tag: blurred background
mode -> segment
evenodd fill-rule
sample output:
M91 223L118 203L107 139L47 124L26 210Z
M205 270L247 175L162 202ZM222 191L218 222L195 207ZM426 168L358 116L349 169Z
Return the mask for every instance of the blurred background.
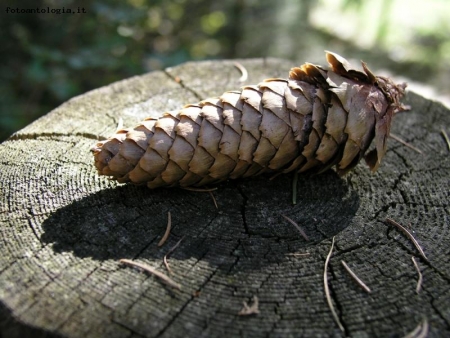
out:
M450 96L450 0L278 0L221 0L120 0L39 0L1 1L0 11L0 143L13 133L72 97L128 77L194 60L233 58L278 57L291 60L293 65L309 62L325 65L324 50L332 50L350 59L365 60L372 70L379 70L401 77L432 98L444 100ZM84 9L86 13L74 14L28 14L6 13L8 6L12 9Z

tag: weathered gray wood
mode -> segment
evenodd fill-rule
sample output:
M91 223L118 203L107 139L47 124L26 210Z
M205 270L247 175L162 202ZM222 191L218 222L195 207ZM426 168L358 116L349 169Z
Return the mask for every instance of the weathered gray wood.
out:
M178 108L184 104L240 87L237 81L240 74L231 61L186 63L165 72L156 72L119 82L73 99L19 132L0 146L0 221L1 235L0 276L1 326L2 337L46 336L91 337L97 336L122 337L249 336L253 337L306 336L341 336L326 303L323 287L323 267L332 236L336 236L336 248L329 267L329 279L333 300L348 335L354 337L401 336L413 330L424 317L430 322L430 337L450 336L449 184L450 170L449 152L439 130L450 126L450 111L411 92L407 101L414 109L395 117L393 132L422 150L422 155L392 140L380 170L372 175L363 164L342 180L331 172L315 177L300 177L298 204L291 206L291 177L280 177L270 182L264 177L252 180L224 183L214 194L220 207L216 210L208 194L175 189L159 190L116 184L96 174L89 149L98 138L108 137L115 129L121 116L125 126L131 126L147 115ZM165 271L161 258L183 236L183 241L169 259L175 280L183 286L181 291L172 290L153 277L118 264L120 258L135 259ZM291 64L285 60L241 60L251 75L247 83L256 83L266 77L286 76ZM430 260L424 261L407 237L384 221L387 216L409 226ZM249 317L237 316L244 300L248 301L258 295L260 314ZM373 289L371 294L364 293L342 268L342 259ZM165 230L168 210L172 213L173 230L167 243L160 249L157 244ZM307 243L281 215L287 215L299 223L312 238ZM415 293L417 274L410 256L417 257L423 276L423 291ZM309 256L292 256L309 251Z

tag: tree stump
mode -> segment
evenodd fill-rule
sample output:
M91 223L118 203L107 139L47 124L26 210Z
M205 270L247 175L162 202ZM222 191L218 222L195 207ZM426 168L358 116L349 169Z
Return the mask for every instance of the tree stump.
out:
M332 171L316 176L299 178L297 204L291 205L292 177L287 175L271 180L267 177L225 182L213 193L218 205L217 210L209 193L172 189L149 190L145 187L118 184L96 174L90 149L95 142L113 134L120 117L129 128L144 118L238 88L240 73L231 61L185 63L178 67L131 78L74 98L14 135L0 146L0 172L1 202L0 308L2 337L50 336L87 337L225 337L238 336L261 337L307 336L398 337L406 334L425 321L429 324L429 337L450 336L449 184L450 172L449 150L440 129L450 126L450 111L438 103L429 101L410 91L406 101L413 110L395 116L392 132L423 151L421 155L391 138L388 143L388 151L379 170L374 175L362 164L342 179ZM291 62L273 59L240 60L249 73L248 85L269 77L287 77ZM172 289L156 277L120 264L119 259L130 259L147 264L168 275L162 259L181 238L181 242L168 258L173 279L181 285L181 290ZM333 319L324 292L324 264L334 236L335 247L328 266L328 282L332 301L345 332L341 331ZM387 216L406 226L421 245L428 259L424 259L408 237L386 221ZM342 259L371 288L371 293L365 293L342 267ZM250 306L255 295L259 301L259 313L246 316L238 315L245 300ZM168 211L172 216L172 230L166 243L160 248L157 244L166 230ZM300 225L309 236L308 242L282 215L288 216ZM420 292L415 292L419 276L411 257L416 259L423 278Z

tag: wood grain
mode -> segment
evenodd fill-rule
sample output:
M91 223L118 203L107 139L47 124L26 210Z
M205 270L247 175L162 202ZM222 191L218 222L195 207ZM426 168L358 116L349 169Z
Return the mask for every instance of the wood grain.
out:
M267 177L221 184L215 194L219 208L215 208L208 194L176 189L155 189L117 184L97 175L89 149L95 140L107 137L115 130L120 117L126 125L133 125L144 117L235 88L241 75L232 61L185 63L179 67L128 79L74 98L14 135L0 146L0 330L2 337L53 336L80 337L182 337L190 336L226 337L341 336L327 306L322 283L323 268L331 237L335 236L335 250L329 264L330 293L347 335L378 337L405 335L427 317L430 337L450 336L450 262L448 258L450 198L449 191L450 158L440 130L450 125L450 112L441 105L410 92L405 103L412 106L412 111L395 115L392 132L423 151L421 155L398 143L389 141L386 155L378 172L371 174L361 165L343 179L331 172L315 177L300 177L297 204L291 205L291 177L282 175L271 181ZM135 259L164 270L163 256L184 235L184 239L170 258L173 279L182 286L181 292L165 287L154 277L119 265L118 259ZM256 83L264 78L282 76L294 65L287 61L270 59L238 60L248 71L248 83ZM386 216L408 225L426 252L429 261L419 260L423 276L422 292L416 295L417 273L410 261L416 249L407 238L384 222ZM339 263L344 259L372 289L371 295L361 292ZM259 300L259 314L249 317L237 316L243 301L249 301L255 295ZM168 210L172 213L172 234L163 248L156 246L166 227ZM307 242L280 215L288 215L305 230L311 240ZM296 256L292 253L309 251L309 256Z

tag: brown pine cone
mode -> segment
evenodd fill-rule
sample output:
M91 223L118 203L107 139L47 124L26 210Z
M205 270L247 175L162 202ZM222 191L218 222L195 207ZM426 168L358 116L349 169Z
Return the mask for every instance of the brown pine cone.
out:
M100 175L110 176L120 182L131 182L135 184L146 184L149 188L181 186L199 186L216 183L231 178L247 177L269 172L322 172L335 165L338 173L342 175L355 166L364 155L371 142L375 140L375 148L365 156L367 164L373 171L377 169L384 154L393 114L404 109L400 102L407 84L394 84L390 79L373 75L363 62L363 72L353 69L345 59L335 53L327 52L326 57L331 67L329 71L308 63L290 70L289 79L268 79L256 86L246 86L240 91L230 91L217 98L210 98L195 104L187 105L179 111L166 113L159 119L148 118L131 130L120 130L108 140L97 143L92 150L95 157L95 165Z

